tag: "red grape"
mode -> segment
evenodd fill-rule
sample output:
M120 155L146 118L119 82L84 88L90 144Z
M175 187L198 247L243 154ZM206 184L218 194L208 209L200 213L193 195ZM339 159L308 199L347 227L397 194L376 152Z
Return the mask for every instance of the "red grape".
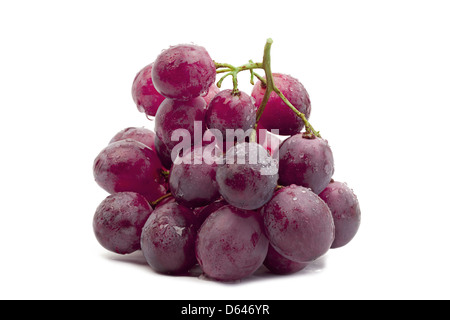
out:
M270 130L273 129L279 129L279 135L293 135L301 132L304 125L303 121L289 108L275 92L271 92L270 97L259 122L262 126ZM288 75L274 73L273 76L275 85L291 103L295 108L305 115L306 118L309 119L311 108L310 98L307 92L301 83L296 79ZM252 95L255 99L257 108L261 105L265 92L265 88L259 80L253 88Z
M162 164L154 151L145 145L135 140L128 139L115 142L110 144L99 153L94 162L94 176L97 183L109 193L113 193L129 191L138 193L144 196L147 200L151 202L156 200L167 192L164 186L164 180L161 174Z
M227 151L224 163L217 168L216 180L218 184L220 193L229 204L242 209L251 210L256 209L262 206L271 199L277 184L278 175L277 170L277 163L262 146L256 143L245 143L238 143Z
M94 232L97 239L102 246L108 250L120 254L128 254L140 249L140 241L142 229L153 210L152 208L144 197L134 192L121 192L109 196L101 202L96 211L94 216L93 223Z
M149 64L138 72L133 82L132 89L132 97L139 111L151 116L155 115L159 106L165 98L155 88L152 81L151 74L153 64Z
M354 237L359 229L361 218L361 213L359 203L357 198L353 191L349 188L347 184L335 181L333 181L318 195L323 199L330 209L334 220L335 228L335 239L331 247L332 248L339 248L349 243Z
M202 95L205 95L215 80L216 74L215 64L208 53L203 47L196 45L181 45L173 46L163 52L159 55L154 63L152 70L152 78L154 86L161 94L167 98L182 100L189 100Z
M298 262L310 262L320 257L328 251L334 239L334 225L332 216L330 210L323 200L317 195L308 189L297 185L291 185L276 192L272 199L261 209L261 213L264 219L265 232L271 244L276 251L286 258Z
M252 128L255 124L256 120L256 113L257 109L252 98L241 90L238 94L233 94L231 90L227 89L219 92L212 100L209 105L207 110L205 119L207 127L211 129L216 129L220 131L223 137L226 137L226 129L242 129L245 131Z
M315 137L312 138L306 137L302 134L297 134L286 139L279 148L279 184L286 186L293 184L300 185L312 189L312 191L318 194L328 185L334 172L334 161L332 152L326 140Z
M197 231L197 225L195 216L191 210L175 202L169 202L156 208L150 216L143 228L141 238L141 245L142 251L146 260L152 269L160 273L179 274L187 271L196 264L195 249L195 243Z
M169 179L170 190L172 194L178 202L188 207L199 207L204 206L213 201L217 200L220 196L216 179L217 164L211 154L204 152L203 146L198 146L186 154L176 160L171 169Z
M238 209L230 205L223 206L208 216L198 232L196 247L196 255L199 264L206 276L221 281L229 281L238 280L249 276L255 272L262 264L267 254L268 246L268 240L264 234L261 222L261 218L257 212Z
M220 90L214 82L210 87L207 94L204 96L203 97L203 98L208 106L211 101L220 91Z

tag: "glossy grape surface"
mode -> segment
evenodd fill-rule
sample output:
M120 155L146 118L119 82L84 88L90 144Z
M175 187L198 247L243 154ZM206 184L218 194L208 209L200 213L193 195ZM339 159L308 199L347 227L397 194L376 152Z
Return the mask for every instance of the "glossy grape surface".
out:
M344 246L350 242L354 237L356 235L360 225L361 219L361 213L358 199L357 198L352 189L349 188L347 184L337 181L333 181L318 195L323 199L330 209L334 220L335 228L335 239L331 247L332 248L338 248Z
M154 64L149 64L139 71L136 75L132 85L132 97L139 111L151 116L155 115L159 106L165 98L155 88L151 77L152 65Z
M279 148L279 184L285 186L292 184L300 185L312 189L312 191L318 194L328 185L334 173L334 160L332 151L327 141L320 138L306 138L301 134L297 134L285 140Z
M257 212L238 209L230 205L226 205L211 214L202 225L198 233L196 248L196 255L199 264L206 276L221 281L229 281L238 280L249 276L255 272L262 264L267 254L268 246L268 240L264 234L261 222L261 218Z
M153 210L152 208L144 197L134 192L121 192L109 196L100 203L96 210L93 221L93 227L96 238L101 245L108 250L120 254L128 254L140 249L140 241L142 229L145 223Z
M195 250L195 243L198 226L195 221L195 216L191 210L173 201L169 202L157 207L150 216L143 228L141 239L141 248L147 262L153 270L160 273L177 274L186 272L196 263Z
M202 95L205 95L215 80L216 74L216 70L214 62L206 50L202 46L183 44L170 47L169 49L165 50L158 56L153 65L152 72L152 80L155 87L162 95L168 98L180 100L189 100Z
M326 253L334 240L334 225L332 216L330 210L323 200L317 195L308 189L300 186L292 185L277 191L273 198L261 209L261 213L264 219L265 232L271 244L276 251L286 258L298 262L310 262L318 258Z
M303 121L289 108L275 92L271 92L270 97L259 123L267 129L279 129L279 135L293 135L301 132L304 125ZM304 114L308 120L311 112L311 105L309 96L303 85L296 79L289 75L273 73L273 76L275 85L292 104L295 108ZM252 95L255 99L257 108L261 105L265 91L265 86L264 88L259 80L253 88Z
M97 183L109 193L114 193L128 191L139 193L151 202L156 200L166 193L166 189L164 186L164 180L161 174L162 165L158 157L154 151L147 146L135 140L128 139L115 142L110 144L99 153L94 162L94 177Z
M262 206L270 200L277 185L278 176L277 169L277 163L262 146L254 142L250 143L239 143L227 151L224 162L217 170L216 178L219 188L219 192L227 202L234 206L242 209L251 210L256 209Z

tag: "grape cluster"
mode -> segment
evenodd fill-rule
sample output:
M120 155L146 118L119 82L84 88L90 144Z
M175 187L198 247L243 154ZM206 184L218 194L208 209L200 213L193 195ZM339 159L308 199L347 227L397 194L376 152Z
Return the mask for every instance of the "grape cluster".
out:
M99 243L106 249L119 254L128 254L140 249L150 267L160 274L184 274L198 264L206 277L220 281L234 281L250 276L263 265L275 274L290 274L301 270L332 248L342 247L352 240L359 228L361 216L358 200L347 184L333 180L334 160L330 146L310 124L311 102L305 87L293 76L270 72L270 38L266 45L262 64L250 62L239 67L215 62L204 47L192 44L177 45L162 51L156 59L137 73L132 85L132 97L138 109L155 122L154 131L145 128L129 127L117 133L95 159L93 168L95 181L110 194L97 208L93 222L94 233ZM250 70L253 89L250 96L238 89L237 73ZM222 81L230 75L233 80L233 89L221 89ZM264 78L254 71L264 69ZM225 74L216 82L217 74Z

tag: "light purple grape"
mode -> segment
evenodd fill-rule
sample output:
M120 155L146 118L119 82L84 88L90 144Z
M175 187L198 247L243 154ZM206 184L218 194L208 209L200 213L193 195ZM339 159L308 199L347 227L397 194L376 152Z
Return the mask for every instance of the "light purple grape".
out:
M286 258L293 261L307 263L315 260L326 253L329 249L334 239L334 234L335 230L332 216L329 208L319 196L308 189L297 185L292 185L283 188L276 192L272 199L261 209L261 213L264 219L265 232L271 244L276 251Z
M165 98L155 88L153 84L151 76L152 68L153 63L146 66L137 73L133 82L132 87L132 97L139 111L151 116L155 115L159 106Z
M241 90L238 94L233 94L232 90L227 89L221 91L213 98L208 107L205 118L206 124L209 129L216 129L220 131L223 137L226 137L226 129L241 129L245 131L254 127L256 120L256 113L257 109L254 103L254 99Z
M129 191L138 193L144 196L150 202L157 200L166 193L165 182L163 176L161 175L162 165L158 157L154 151L142 143L135 140L128 139L115 142L110 144L100 152L94 161L94 177L97 183L105 190L110 193L124 192Z
M286 258L279 253L270 245L268 251L264 264L272 273L283 275L295 273L304 269L309 263L297 262L293 261Z
M297 134L285 140L279 148L279 184L286 186L293 184L300 185L312 189L317 195L326 187L331 180L334 172L334 161L332 151L326 140L314 137L310 138L306 137L302 134Z
M121 192L109 196L101 202L96 210L93 221L93 227L96 238L101 245L108 250L120 254L128 254L136 251L140 249L140 241L142 229L153 210L152 208L144 197L134 192Z
M242 279L251 275L261 266L267 254L268 246L268 241L263 231L260 215L256 212L239 209L229 205L220 208L207 217L198 232L196 247L196 255L199 264L206 276L221 281L232 281Z
M172 194L179 203L191 208L204 206L218 199L220 196L216 179L217 164L212 154L208 152L204 152L205 150L202 146L198 146L182 156L178 158L172 166L170 171L169 182L170 190Z
M153 270L160 273L173 274L178 274L186 272L196 264L195 249L195 243L198 227L195 216L191 210L175 202L169 201L169 202L157 207L150 216L144 226L141 237L141 245L142 251L147 262Z
M155 134L152 130L141 127L129 127L124 129L119 132L111 139L110 143L119 141L129 139L135 140L144 144L153 150L155 150Z
M318 195L323 199L330 209L334 220L335 228L335 238L331 248L337 248L342 247L349 243L355 236L359 228L361 220L361 213L358 199L357 198L352 189L349 188L347 184L336 181L333 181Z
M272 92L259 122L264 127L270 130L275 129L279 129L279 135L292 135L300 133L304 125L303 121L289 108L275 92ZM289 75L274 73L273 76L275 85L295 108L304 114L308 120L311 112L311 105L309 96L303 85L296 79ZM259 80L253 88L252 95L255 99L257 108L261 105L266 89Z
M155 61L152 70L152 80L155 87L161 94L167 98L179 100L189 100L199 96L205 95L215 80L216 74L215 64L208 53L205 48L197 45L182 44L171 47L160 54Z
M277 185L278 175L277 163L262 146L254 142L250 143L238 143L227 151L224 162L217 170L216 178L219 188L219 192L228 203L238 208L249 210L253 210L261 207L270 200Z

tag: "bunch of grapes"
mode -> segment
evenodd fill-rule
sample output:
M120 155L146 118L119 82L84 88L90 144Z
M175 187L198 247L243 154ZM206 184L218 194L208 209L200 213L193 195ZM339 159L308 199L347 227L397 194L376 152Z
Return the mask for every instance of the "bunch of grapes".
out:
M156 59L137 74L132 84L132 96L137 108L155 123L154 131L144 128L130 127L118 132L94 160L94 177L98 184L111 194L96 208L93 224L95 235L101 245L112 252L125 255L141 249L150 267L159 274L184 274L198 264L206 277L220 281L234 281L250 276L263 265L274 274L287 274L298 272L333 248L341 247L350 242L358 231L361 215L358 200L347 184L333 180L334 166L333 155L329 145L308 121L311 111L310 98L304 86L291 75L272 73L269 59L272 40L267 39L262 63L249 62L238 67L214 61L203 47L191 44L173 46L163 51ZM249 70L253 90L250 95L238 89L237 74ZM226 77L232 77L233 89L220 89ZM262 69L264 76L257 74ZM216 82L217 74L222 77Z

